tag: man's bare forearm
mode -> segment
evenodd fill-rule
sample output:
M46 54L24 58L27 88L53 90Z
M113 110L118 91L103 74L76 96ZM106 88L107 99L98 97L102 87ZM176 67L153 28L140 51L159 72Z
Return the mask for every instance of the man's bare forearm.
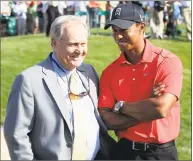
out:
M148 100L145 100L137 102L126 102L125 104L120 110L121 113L127 115L127 116L131 116L139 120L144 121L148 121L156 119L161 118L161 117L157 109L157 105L147 99Z
M143 100L138 102L134 102L130 103L126 102L125 104L120 110L121 113L127 115L127 116L131 116L138 120L143 121L150 121L166 117L169 111L173 105L176 101L176 97L170 94L166 94L162 96L161 96L158 98L151 98Z
M101 108L103 109L99 109L99 112L104 122L109 130L121 130L126 129L132 126L136 125L140 123L140 121L130 116L124 115L125 114L120 114L116 113L111 110L107 108Z

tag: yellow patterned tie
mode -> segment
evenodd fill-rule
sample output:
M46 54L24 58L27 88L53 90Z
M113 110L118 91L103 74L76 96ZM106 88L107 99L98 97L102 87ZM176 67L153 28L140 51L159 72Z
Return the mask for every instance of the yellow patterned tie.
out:
M71 75L69 80L70 82L69 88L70 88L69 98L72 100L78 100L82 97L79 96L80 91L80 87L79 80L78 76L76 72L73 72Z
M86 119L85 121L86 116L84 111L80 105L80 98L77 97L79 96L73 96L74 93L78 95L79 92L80 94L81 84L78 80L79 80L77 73L72 73L70 79L70 86L71 90L73 93L70 97L73 107L73 112L74 130L74 140L72 156L72 160L87 160L87 137L88 133L86 129L84 128L83 128L86 124Z

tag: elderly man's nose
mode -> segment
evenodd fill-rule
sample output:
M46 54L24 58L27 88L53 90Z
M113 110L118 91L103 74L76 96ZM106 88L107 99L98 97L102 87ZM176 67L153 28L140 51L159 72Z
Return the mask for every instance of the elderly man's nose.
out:
M81 45L77 45L79 46L76 46L76 52L82 54L84 49L83 48Z

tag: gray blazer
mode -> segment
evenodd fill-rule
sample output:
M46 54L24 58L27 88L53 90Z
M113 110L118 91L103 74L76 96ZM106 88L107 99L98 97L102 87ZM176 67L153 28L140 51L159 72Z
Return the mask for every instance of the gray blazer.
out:
M11 159L14 160L30 160L34 159L49 160L71 160L73 138L72 131L72 127L69 120L69 115L68 108L59 85L57 79L50 57L49 57L41 63L27 69L17 76L13 84L8 101L5 121L4 124L4 133ZM106 127L102 121L97 110L97 100L98 78L94 69L91 65L83 64L78 68L78 72L83 83L87 83L86 77L89 76L90 93L90 97L92 100L95 107L95 115L100 127L100 131L106 133ZM106 139L100 139L104 141Z

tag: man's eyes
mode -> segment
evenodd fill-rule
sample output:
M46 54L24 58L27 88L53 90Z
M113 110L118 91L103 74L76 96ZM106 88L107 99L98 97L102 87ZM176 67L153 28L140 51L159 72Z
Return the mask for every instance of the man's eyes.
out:
M125 33L129 31L129 29L123 29L119 30L113 30L114 33Z
M81 44L77 43L70 43L69 46L73 46L71 47L76 46L82 45L80 46L86 46L86 43L79 43Z

